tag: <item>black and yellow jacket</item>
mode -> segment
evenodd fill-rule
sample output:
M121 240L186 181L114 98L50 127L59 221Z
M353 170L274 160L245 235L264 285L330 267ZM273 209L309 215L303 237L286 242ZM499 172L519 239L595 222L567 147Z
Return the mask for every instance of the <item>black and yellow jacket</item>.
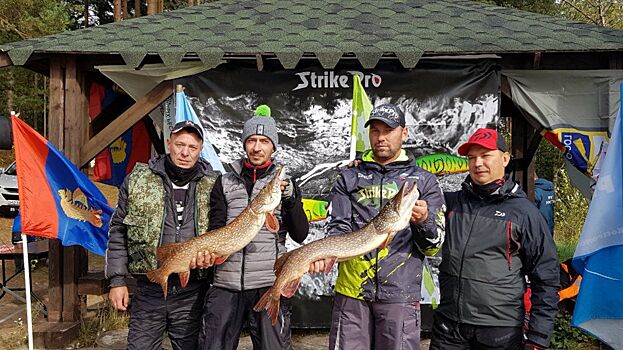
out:
M425 255L434 255L440 248L444 238L444 215L445 207L443 194L434 175L416 166L415 160L403 150L397 160L384 166L374 162L371 151L364 152L360 165L344 170L340 175L331 193L330 220L328 226L328 235L334 235L348 233L362 228L378 214L380 210L398 191L404 182L416 183L420 192L420 199L427 202L429 212L428 219L420 225L412 224L402 231L398 232L389 245L383 249L377 249L365 255L340 263L338 278L336 284L336 292L359 300L386 302L419 302L422 276L422 261Z

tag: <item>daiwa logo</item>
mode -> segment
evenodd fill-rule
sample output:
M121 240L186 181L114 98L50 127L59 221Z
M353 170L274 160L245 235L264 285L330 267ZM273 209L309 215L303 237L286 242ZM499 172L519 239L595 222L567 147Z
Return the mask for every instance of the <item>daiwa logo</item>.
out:
M505 217L506 215L506 213L504 212L498 211L496 209L495 213L495 216L500 217Z
M357 71L348 71L349 74L338 74L333 71L326 71L320 75L312 71L307 71L305 72L295 73L301 81L292 91L294 91L310 87L313 88L350 88L350 83L354 74L358 75L364 88L373 87L378 88L381 84L382 80L381 76L373 73L367 74Z

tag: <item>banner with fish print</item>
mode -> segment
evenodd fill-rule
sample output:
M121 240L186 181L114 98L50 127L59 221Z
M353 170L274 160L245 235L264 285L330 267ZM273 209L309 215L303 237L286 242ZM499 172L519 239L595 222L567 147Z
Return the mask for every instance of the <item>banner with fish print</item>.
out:
M457 149L478 127L496 127L499 117L500 68L496 59L457 60L421 59L415 70L406 70L397 62L379 63L375 70L364 70L356 64L341 64L333 70L324 70L315 62L302 60L296 70L285 70L277 63L267 60L261 72L255 65L225 64L206 72L176 80L175 84L183 84L188 99L204 126L207 138L215 146L224 165L244 156L241 137L244 122L253 116L255 108L263 103L270 107L279 129L279 143L275 157L276 161L286 165L290 176L296 179L304 195L304 208L310 222L310 241L324 237L328 204L328 195L341 167L348 163L352 139L352 110L365 109L353 104L353 88L354 76L358 77L372 106L388 103L398 104L405 113L408 135L404 148L415 156L419 166L439 176L443 190L458 190L467 170L467 161L457 155ZM336 271L328 274L305 275L297 292L302 299L317 300L332 295ZM423 289L424 303L437 304L435 263L431 263ZM296 244L288 239L288 249L296 248Z

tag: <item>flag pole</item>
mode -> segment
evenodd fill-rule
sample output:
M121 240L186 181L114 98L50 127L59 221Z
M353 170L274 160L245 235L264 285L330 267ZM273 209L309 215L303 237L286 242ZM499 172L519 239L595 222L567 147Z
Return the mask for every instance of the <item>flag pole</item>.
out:
M30 279L30 261L28 255L27 235L21 233L22 243L22 249L24 269L25 283L25 291L27 314L27 320L28 342L28 349L33 350L33 339L32 316L31 298Z

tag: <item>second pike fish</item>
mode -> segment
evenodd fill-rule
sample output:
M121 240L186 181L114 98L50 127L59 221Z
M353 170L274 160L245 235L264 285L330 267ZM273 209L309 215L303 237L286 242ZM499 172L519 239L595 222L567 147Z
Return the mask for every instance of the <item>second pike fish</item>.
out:
M210 231L185 242L166 245L158 248L156 253L157 259L160 264L160 268L148 272L147 276L149 280L161 285L166 299L167 293L168 275L178 273L182 287L186 286L190 273L189 265L192 259L197 256L198 252L208 251L216 255L215 265L223 263L229 255L241 250L254 238L265 223L269 230L276 233L279 228L279 223L273 213L281 201L281 190L280 186L285 174L285 168L281 165L276 171L274 178L262 189L240 215L224 227Z
M296 292L302 276L307 272L312 262L327 258L332 259L324 271L328 273L336 262L343 261L368 253L378 247L385 248L397 232L408 226L413 206L420 195L415 185L407 192L405 182L395 197L387 203L376 217L360 230L350 233L327 237L310 243L283 255L275 261L274 270L277 277L272 287L265 293L254 307L255 311L267 310L274 326L277 319L281 295L289 298Z

